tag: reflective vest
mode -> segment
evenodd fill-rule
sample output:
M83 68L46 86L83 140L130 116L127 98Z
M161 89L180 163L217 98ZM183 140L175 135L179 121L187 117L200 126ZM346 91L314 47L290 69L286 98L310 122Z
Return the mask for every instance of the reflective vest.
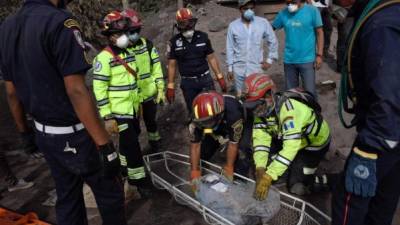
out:
M118 60L114 59L113 55L105 50L104 50L98 54L94 60L93 67L93 89L101 117L111 116L117 118L127 118L125 119L133 118L137 115L138 109L141 101L136 80L134 76L132 76ZM123 52L118 55L134 70L138 71L134 56L126 53L127 52Z
M128 52L135 56L136 64L138 68L137 72L138 76L138 85L141 98L143 102L149 101L154 99L156 94L158 90L164 91L164 85L163 74L160 60L159 55L157 50L150 41L146 40L145 38L141 38L138 43L138 44L134 46L127 49Z
M283 144L282 148L267 169L268 174L275 180L284 173L300 150L307 151L317 151L321 150L329 144L330 140L330 131L327 123L324 119L318 132L318 123L315 114L312 109L303 103L293 99L288 99L278 107L279 111L277 117L260 118L256 117L254 121L253 130L253 147L254 151L253 158L257 167L266 167L273 138L277 138L282 140Z

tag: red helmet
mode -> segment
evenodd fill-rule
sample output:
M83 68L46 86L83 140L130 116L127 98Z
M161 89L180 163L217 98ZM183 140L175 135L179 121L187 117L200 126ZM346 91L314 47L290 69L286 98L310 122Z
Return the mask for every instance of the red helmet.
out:
M197 18L194 18L191 10L187 8L182 8L177 11L176 16L177 28L180 30L189 30L194 28L197 21Z
M193 106L193 122L198 126L205 129L211 129L215 127L219 123L222 118L224 110L224 100L222 95L215 91L207 91L209 92L204 92L198 95L193 101L192 108Z
M273 81L270 77L269 75L261 74L257 74L257 73L249 76L245 79L244 84L244 88L243 95L245 99L245 101L244 106L248 108L253 108L257 106L257 105L261 103L260 100L264 101L263 100L266 95L266 94L274 92L276 89L275 85Z
M119 11L113 11L108 14L107 14L103 20L102 27L102 34L107 36L112 34L115 33L123 32L127 31L130 27L131 22L129 18L123 17Z
M130 28L136 29L141 28L142 24L143 25L138 13L133 9L126 9L121 12L121 14L122 16L127 18L131 20Z

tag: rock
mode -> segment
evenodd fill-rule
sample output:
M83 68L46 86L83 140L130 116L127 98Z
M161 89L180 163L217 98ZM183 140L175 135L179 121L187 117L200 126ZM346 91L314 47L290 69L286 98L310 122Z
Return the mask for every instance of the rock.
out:
M219 32L223 30L228 27L228 24L223 20L217 17L213 19L212 19L209 24L208 27L209 31L212 32Z
M205 8L199 8L197 11L198 15L205 16L207 15L207 12Z
M167 14L169 13L163 12L165 13L161 13L159 16L159 19L162 20L167 19L169 15Z

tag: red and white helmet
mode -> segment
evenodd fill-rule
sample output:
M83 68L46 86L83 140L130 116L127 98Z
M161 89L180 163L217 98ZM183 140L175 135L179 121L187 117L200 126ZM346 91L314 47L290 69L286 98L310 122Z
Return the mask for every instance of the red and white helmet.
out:
M182 8L178 10L176 14L176 23L178 30L189 30L194 28L196 24L197 20L198 19L194 17L192 12L190 9L186 8Z
M272 97L272 93L276 91L276 87L273 81L270 76L263 74L257 74L257 73L249 76L245 79L244 84L243 96L245 101L243 106L250 109L254 109L258 106L265 103L265 98L268 94Z
M211 129L215 127L221 120L223 116L224 108L224 101L223 96L219 93L215 91L208 91L199 94L193 101L192 105L193 111L193 122L198 126L204 129Z
M121 12L121 14L122 16L127 18L131 20L130 28L136 29L140 29L142 26L143 25L139 15L138 12L133 9L126 9Z
M114 33L125 32L129 29L131 23L129 19L125 17L123 17L119 11L113 11L111 12L105 16L102 22L102 29L101 33L106 36L110 35Z

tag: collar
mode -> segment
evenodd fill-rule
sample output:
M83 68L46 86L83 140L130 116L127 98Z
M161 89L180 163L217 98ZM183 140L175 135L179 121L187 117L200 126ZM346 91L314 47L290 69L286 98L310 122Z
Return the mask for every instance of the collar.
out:
M135 47L140 46L144 44L142 38L140 38L136 43L132 45L133 48L137 48Z

